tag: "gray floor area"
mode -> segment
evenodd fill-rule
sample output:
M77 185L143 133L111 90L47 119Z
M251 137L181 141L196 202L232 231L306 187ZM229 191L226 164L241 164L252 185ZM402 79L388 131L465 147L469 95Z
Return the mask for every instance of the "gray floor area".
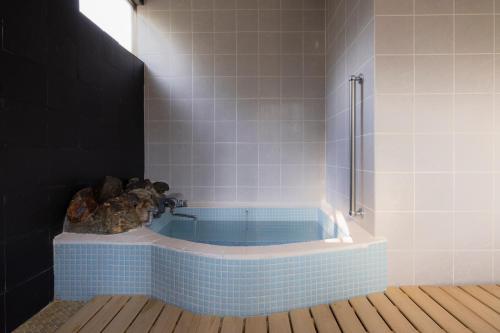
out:
M58 301L53 301L38 313L31 318L26 322L13 331L13 333L53 333L82 307L86 303L82 302Z

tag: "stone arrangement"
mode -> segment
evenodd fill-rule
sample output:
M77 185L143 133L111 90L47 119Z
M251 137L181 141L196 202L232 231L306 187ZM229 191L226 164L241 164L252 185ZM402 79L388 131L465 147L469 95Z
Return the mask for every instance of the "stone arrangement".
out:
M139 227L148 222L154 217L158 217L165 212L165 205L166 199L165 192L169 190L168 184L161 182L152 182L147 179L131 178L124 187L122 180L107 175L99 186L84 188L75 194L67 210L67 215L66 231L80 233L109 234L121 233Z

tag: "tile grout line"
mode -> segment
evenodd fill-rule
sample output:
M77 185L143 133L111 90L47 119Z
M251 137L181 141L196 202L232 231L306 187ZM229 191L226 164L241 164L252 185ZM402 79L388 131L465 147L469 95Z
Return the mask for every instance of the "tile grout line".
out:
M455 0L453 0L453 16L452 29L453 33L452 48L453 52L452 61L453 74L452 91L452 122L451 126L452 132L452 208L452 217L451 215L452 223L452 263L452 282L455 283L455 269L456 264L455 260L456 246L456 130L455 126L456 108L456 42L456 4Z
M412 282L414 285L416 281L416 244L415 246L416 238L416 167L416 139L415 130L416 108L415 96L416 90L416 19L415 15L416 9L416 0L413 0L412 3L413 8L412 19L412 34L413 42L412 40L413 61L412 106L412 158L413 162L412 169L412 193L412 241L412 273L413 277Z

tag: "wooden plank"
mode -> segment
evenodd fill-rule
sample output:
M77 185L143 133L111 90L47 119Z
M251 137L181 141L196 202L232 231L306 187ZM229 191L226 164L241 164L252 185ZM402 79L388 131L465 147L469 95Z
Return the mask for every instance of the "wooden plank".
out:
M423 286L420 288L462 323L474 332L489 333L497 332L494 328L487 323L469 309L455 299L450 295L443 290L438 287Z
M107 325L118 313L128 301L131 298L128 296L113 296L101 309L79 332L86 333L94 333L101 332Z
M473 285L469 285L467 286L462 286L461 288L484 304L485 304L498 313L500 313L500 299L494 296L490 293L483 289L478 286Z
M221 333L242 333L243 331L243 325L244 323L243 318L237 317L224 317L222 321Z
M349 300L349 302L359 318L368 332L385 333L390 333L391 329L387 325L377 312L375 308L370 304L367 298L363 296L364 297L356 297Z
M305 308L306 309L298 309L290 311L290 318L293 330L294 333L316 333L316 328L315 330L314 322L310 314L309 309Z
M411 324L383 293L375 293L367 296L370 301L374 306L388 325L389 325L394 332L401 333L411 333L416 332L415 328Z
M480 317L498 330L500 330L500 315L490 308L463 290L457 287L442 287L442 289L452 296Z
M388 297L413 325L418 331L423 333L432 332L440 332L444 333L444 330L441 328L424 312L406 295L398 288L391 287L386 289L386 294Z
M500 287L496 285L482 285L478 286L480 287L496 297L500 299Z
M250 317L246 318L245 323L245 333L267 333L267 317L263 316L258 316L254 317Z
M456 318L451 315L431 298L416 286L401 287L401 289L426 313L441 327L447 332L452 333L471 333L471 331L460 322Z
M140 333L149 331L160 314L162 310L165 305L162 301L154 299L150 299L141 311L130 327L128 328L127 333Z
M140 312L147 302L149 298L145 296L133 296L107 326L103 332L106 333L123 333L132 323L136 317Z
M280 313L275 313L271 315L268 317L269 323L269 332L272 333L291 333L291 329L289 320L288 313L284 312Z
M319 305L311 308L311 312L315 322L318 332L319 333L341 333L340 327L338 325L329 306L327 305Z
M366 331L348 302L349 301L342 301L331 304L332 310L343 332L356 333L365 333Z
M196 321L197 317L192 313L188 311L183 311L177 324L174 331L176 333L184 333L191 332L192 328L197 326L195 325L199 324Z
M151 330L151 333L172 333L174 330L181 314L182 310L174 306L166 304L158 318L156 322Z
M191 332L204 333L218 333L219 331L221 319L220 317L212 316L208 316L201 315L195 317L199 317L193 322L197 322L197 326L192 329L191 328Z
M111 296L96 296L65 323L55 332L58 333L70 333L77 332L98 312L111 298Z

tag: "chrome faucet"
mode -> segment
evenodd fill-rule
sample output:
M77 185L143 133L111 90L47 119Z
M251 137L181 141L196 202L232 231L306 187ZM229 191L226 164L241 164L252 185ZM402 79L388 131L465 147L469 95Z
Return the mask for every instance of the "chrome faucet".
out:
M152 223L154 218L159 218L165 213L166 209L169 209L171 215L175 216L184 217L190 218L196 221L197 217L193 215L188 214L176 213L174 209L182 207L187 207L188 203L186 199L182 199L183 195L180 193L173 193L166 196L161 196L161 197L157 206L151 208L148 212L148 220L144 225L150 226Z
M174 213L175 208L182 207L187 207L187 200L182 199L183 195L180 193L173 193L171 194L166 196L165 199L165 207L169 208L171 213Z
M165 197L165 208L169 207L171 215L174 216L180 217L189 218L196 222L198 218L194 215L181 213L177 213L175 212L175 208L188 207L187 200L181 198L184 196L180 193L173 193Z

